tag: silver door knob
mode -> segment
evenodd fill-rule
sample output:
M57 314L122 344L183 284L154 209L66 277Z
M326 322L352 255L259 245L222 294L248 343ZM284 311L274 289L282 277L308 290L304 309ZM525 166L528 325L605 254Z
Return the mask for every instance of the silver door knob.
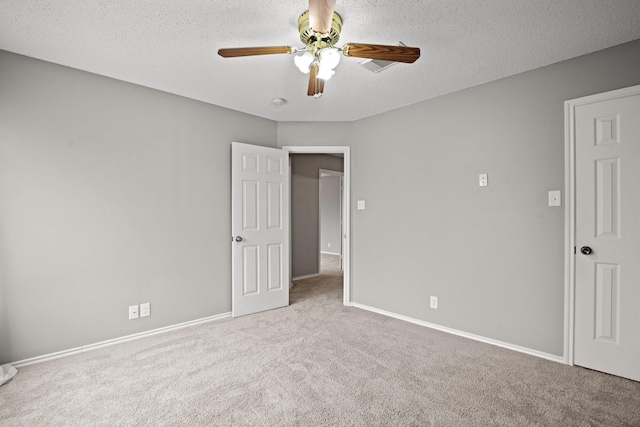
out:
M243 240L241 236L236 236L235 241L237 242L241 242Z

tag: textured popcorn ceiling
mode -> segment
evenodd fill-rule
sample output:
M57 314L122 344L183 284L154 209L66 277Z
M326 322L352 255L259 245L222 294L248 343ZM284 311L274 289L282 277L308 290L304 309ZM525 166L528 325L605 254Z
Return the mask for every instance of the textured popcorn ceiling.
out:
M388 1L338 0L336 10L345 20L339 46L347 42L394 44L400 41L421 48L422 56L414 65L399 64L375 75L358 65L359 59L343 57L334 77L328 81L322 99L306 97L307 76L297 70L290 55L277 55L243 58L223 59L216 54L219 47L287 45L301 46L297 30L297 17L309 7L305 0L276 1L148 0L0 0L0 49L107 76L279 121L324 120L354 120L640 38L640 0L438 0ZM277 107L270 104L275 97L287 99L287 103Z

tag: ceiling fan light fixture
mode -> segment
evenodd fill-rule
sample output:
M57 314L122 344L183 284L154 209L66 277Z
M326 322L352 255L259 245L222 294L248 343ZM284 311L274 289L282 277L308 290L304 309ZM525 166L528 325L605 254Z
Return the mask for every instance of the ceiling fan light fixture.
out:
M340 54L337 48L331 47L326 47L321 49L319 53L320 58L322 67L326 67L330 70L334 70L340 61Z
M335 74L335 70L339 63L341 55L358 58L363 58L369 60L362 65L369 69L373 66L378 69L383 67L377 63L414 63L420 56L420 49L416 47L407 47L401 43L395 46L360 43L348 43L341 48L335 47L340 38L342 19L335 11L336 0L309 0L309 10L305 11L298 19L298 28L301 40L305 46L302 50L289 46L272 46L228 48L219 49L218 54L225 58L261 55L284 54L293 54L296 67L303 73L309 76L307 96L319 97L323 93L325 81L329 79Z
M317 79L327 80L331 78L335 73L335 71L330 68L326 66L321 62L320 65L317 75Z
M302 73L308 74L310 69L311 65L316 59L310 52L306 51L303 54L294 56L294 63Z

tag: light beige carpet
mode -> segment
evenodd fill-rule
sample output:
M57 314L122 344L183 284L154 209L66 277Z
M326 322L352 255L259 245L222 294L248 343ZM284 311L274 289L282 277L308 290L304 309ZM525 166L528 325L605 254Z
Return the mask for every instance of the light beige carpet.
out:
M571 367L458 337L342 305L341 275L330 271L323 276L298 282L292 290L290 307L245 317L222 320L21 369L14 379L0 388L0 426L226 426L230 425L285 426L381 425L398 426L640 426L640 383L575 367Z

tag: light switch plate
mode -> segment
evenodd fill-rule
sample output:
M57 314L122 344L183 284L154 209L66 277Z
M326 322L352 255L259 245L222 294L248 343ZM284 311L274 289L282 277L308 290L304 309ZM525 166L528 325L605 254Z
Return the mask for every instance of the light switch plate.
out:
M357 203L357 209L360 210L365 210L365 201L363 200L358 200Z
M561 193L560 189L555 191L549 191L548 196L548 205L551 206L560 206L562 205L561 200Z
M150 303L142 303L144 304L140 304L140 317L146 317L150 315Z

